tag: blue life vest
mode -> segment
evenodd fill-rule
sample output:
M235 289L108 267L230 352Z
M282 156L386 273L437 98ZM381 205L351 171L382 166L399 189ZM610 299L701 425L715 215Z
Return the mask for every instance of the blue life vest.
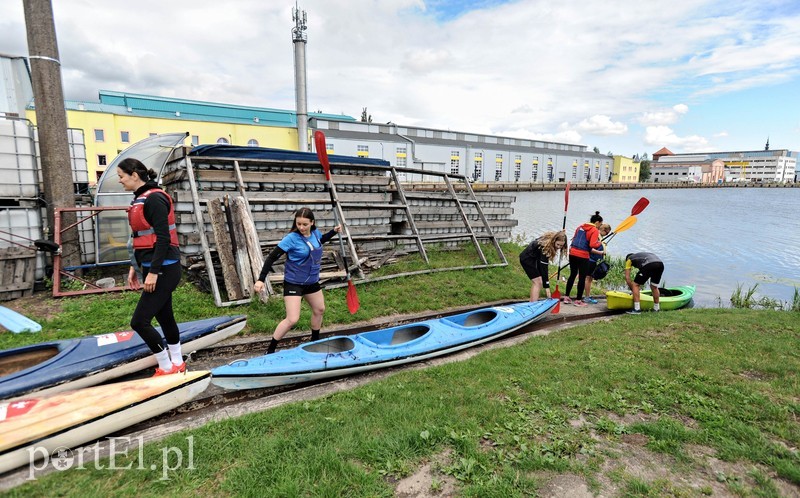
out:
M586 235L586 232L582 226L577 229L571 242L571 247L581 250L589 252L591 254L589 241Z
M308 248L308 255L303 259L299 261L294 261L288 257L285 266L284 280L291 283L305 285L316 283L319 279L323 251L321 241L317 231L312 231L311 237L315 238L317 242L316 248L312 243L311 238L307 239L297 232L292 232L295 236L299 237Z

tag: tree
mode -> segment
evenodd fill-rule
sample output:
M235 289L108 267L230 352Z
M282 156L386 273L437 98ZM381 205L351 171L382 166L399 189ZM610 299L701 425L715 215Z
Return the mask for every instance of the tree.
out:
M372 116L368 114L367 110L367 106L362 109L361 122L371 123L372 121Z
M599 154L600 152L599 148L596 145L593 149L593 152Z
M640 168L639 181L644 182L649 179L651 175L651 171L650 167L651 161L649 160L642 160L640 163Z

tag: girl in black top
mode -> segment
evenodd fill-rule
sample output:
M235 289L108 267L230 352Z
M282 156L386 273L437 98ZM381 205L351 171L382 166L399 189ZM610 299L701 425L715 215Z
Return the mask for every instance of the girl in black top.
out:
M547 299L551 297L548 274L550 262L555 260L558 254L559 261L563 255L567 242L566 234L562 231L545 233L540 237L531 242L520 254L520 264L532 282L530 301L534 302L539 299L542 287L545 288Z

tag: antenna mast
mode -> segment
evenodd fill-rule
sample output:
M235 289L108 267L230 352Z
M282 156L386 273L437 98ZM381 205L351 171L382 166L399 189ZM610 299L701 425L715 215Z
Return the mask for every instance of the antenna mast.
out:
M306 30L307 28L306 23L307 19L305 10L300 10L297 4L292 10L292 17L295 22L295 26L292 31L294 50L295 82L296 106L297 127L298 135L298 150L305 152L309 151L308 121L307 100L306 65L306 52L305 50L307 41Z

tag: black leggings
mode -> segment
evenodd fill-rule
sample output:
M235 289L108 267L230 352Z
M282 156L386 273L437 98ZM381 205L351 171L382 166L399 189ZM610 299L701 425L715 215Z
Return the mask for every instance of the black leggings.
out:
M578 256L570 255L569 260L570 271L566 286L566 296L569 296L577 274L578 278L577 293L576 297L578 300L582 299L585 285L585 277L587 276L589 267L590 260L587 258L582 258Z
M158 278L155 289L153 293L143 291L137 305L131 320L131 326L142 338L154 354L164 350L164 340L152 324L154 316L161 327L165 338L168 344L178 344L180 340L179 329L174 316L172 305L172 293L177 287L181 277L181 267L179 263L162 266L162 273ZM150 269L144 267L142 285Z

